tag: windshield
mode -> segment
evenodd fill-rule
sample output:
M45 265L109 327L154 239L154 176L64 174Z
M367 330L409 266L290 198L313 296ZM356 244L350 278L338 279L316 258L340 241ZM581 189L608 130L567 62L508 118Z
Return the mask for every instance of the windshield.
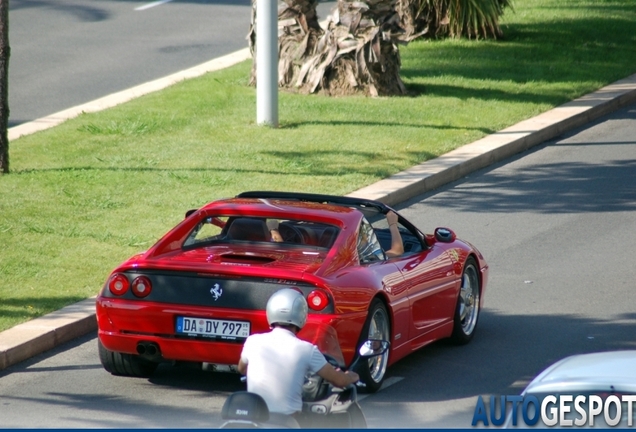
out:
M283 219L244 217L211 216L204 219L192 230L183 245L184 248L191 248L220 243L228 243L257 242L268 243L275 242L284 245L302 245L328 249L332 247L339 232L339 228L328 224L296 219Z

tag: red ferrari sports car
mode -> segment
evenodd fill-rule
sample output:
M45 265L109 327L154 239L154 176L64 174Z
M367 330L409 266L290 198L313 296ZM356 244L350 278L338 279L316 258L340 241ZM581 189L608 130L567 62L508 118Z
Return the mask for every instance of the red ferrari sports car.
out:
M186 218L148 250L130 258L113 271L96 299L100 360L107 371L117 375L150 376L162 360L237 365L244 340L249 334L269 331L264 307L271 294L282 288L293 287L305 294L310 310L308 322L299 335L347 364L351 362L360 344L366 339L385 339L391 342L390 352L362 363L359 372L369 391L377 391L383 380L387 367L420 347L443 338L449 338L460 344L469 343L475 332L488 275L488 266L481 253L469 243L458 239L449 228L436 228L433 234L424 234L398 213L398 226L404 253L392 257L386 254L392 240L386 214L394 210L379 202L347 197L285 192L245 192L233 198L212 202L199 209L187 212ZM272 227L280 233L272 236Z

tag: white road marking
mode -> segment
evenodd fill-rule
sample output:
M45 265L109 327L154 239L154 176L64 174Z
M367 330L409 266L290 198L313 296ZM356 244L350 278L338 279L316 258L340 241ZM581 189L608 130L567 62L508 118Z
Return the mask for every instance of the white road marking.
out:
M381 391L385 389L390 386L391 386L404 379L403 377L390 377L385 380L382 384L382 385L378 391ZM369 394L364 394L358 393L358 401L360 401L364 399L369 396L371 395Z
M159 0L136 8L133 10L137 11L140 11L148 9L153 7L156 6L170 2L171 0Z

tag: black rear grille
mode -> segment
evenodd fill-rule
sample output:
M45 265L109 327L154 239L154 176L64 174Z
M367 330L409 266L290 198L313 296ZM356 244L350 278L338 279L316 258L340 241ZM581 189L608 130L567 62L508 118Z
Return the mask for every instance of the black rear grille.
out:
M123 296L115 296L107 288L103 293L105 297L120 298L144 302L154 302L178 305L184 305L251 310L264 310L268 300L273 293L283 288L296 287L307 296L315 287L308 283L287 280L268 278L226 278L218 275L210 276L199 273L148 271L138 272L130 271L124 273L131 281L142 274L150 279L152 286L151 294L142 299L135 297L129 289ZM331 304L319 313L333 313L333 305Z

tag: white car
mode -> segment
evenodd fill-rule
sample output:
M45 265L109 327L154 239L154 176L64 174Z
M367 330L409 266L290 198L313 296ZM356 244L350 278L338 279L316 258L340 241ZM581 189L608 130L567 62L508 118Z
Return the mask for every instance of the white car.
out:
M522 393L523 402L517 402L517 409L508 408L506 421L504 427L511 428L535 426L540 427L567 427L571 428L584 427L628 427L632 428L636 426L636 350L625 350L576 355L565 358L548 367L534 379L530 383Z

